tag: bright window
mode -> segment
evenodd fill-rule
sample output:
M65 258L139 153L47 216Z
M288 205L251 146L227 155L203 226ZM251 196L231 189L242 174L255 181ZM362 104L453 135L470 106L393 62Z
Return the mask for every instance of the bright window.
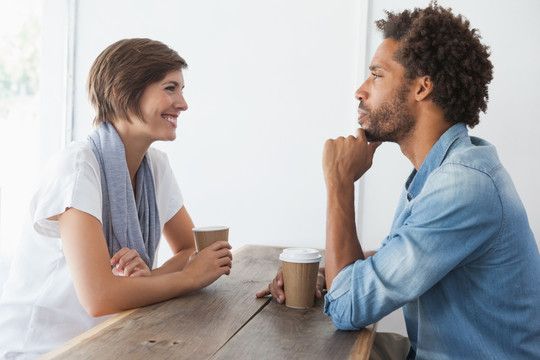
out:
M0 209L0 253L5 257L12 253L20 236L22 218L27 212L31 186L36 176L37 163L39 159L39 127L40 89L42 2L38 0L17 0L2 8L0 15Z

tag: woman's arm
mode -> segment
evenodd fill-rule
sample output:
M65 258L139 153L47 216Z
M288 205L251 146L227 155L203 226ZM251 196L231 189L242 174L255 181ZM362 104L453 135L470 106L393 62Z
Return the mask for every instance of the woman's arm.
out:
M153 270L152 273L153 275L169 273L170 272L182 270L188 261L191 255L193 255L195 251L195 244L192 230L194 225L192 220L184 205L164 226L164 230L163 232L172 251L173 257L166 262L160 267Z
M111 260L111 264L117 266L112 270L115 275L122 275L131 276L132 272L134 276L143 276L163 274L182 270L195 251L194 239L192 229L194 225L185 207L183 207L164 225L164 234L173 253L173 257L166 262L161 266L151 271L144 267L142 260L138 254L134 249L123 248L114 255Z
M111 270L110 258L100 222L91 215L73 208L68 208L59 218L59 222L64 252L74 283L79 300L87 312L93 316L101 316L166 300L206 286L214 281L222 275L230 273L231 261L230 246L224 242L212 244L209 251L200 252L183 270L160 275L144 277L124 277L114 276Z

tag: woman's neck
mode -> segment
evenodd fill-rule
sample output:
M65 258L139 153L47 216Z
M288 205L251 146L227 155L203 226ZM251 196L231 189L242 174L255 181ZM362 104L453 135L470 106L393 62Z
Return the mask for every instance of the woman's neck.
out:
M152 142L143 136L139 136L131 130L130 124L126 121L120 120L113 124L124 145L126 161L128 170L133 188L135 191L135 177L144 157Z

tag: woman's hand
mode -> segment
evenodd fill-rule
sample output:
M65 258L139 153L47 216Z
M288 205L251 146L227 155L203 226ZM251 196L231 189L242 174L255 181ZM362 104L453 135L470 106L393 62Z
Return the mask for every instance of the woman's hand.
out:
M151 271L147 265L140 256L136 250L125 247L114 254L110 261L111 265L115 267L112 270L113 274L117 276L134 277L147 276L151 276Z
M190 277L198 289L205 287L212 283L223 275L229 275L232 267L232 253L230 252L231 246L227 241L218 241L203 249L203 250L198 253L193 253L182 271Z
M269 284L267 288L256 293L256 297L260 298L270 294L274 300L279 303L284 303L285 299L285 294L283 288L283 277L282 268L280 267L274 280ZM325 283L325 278L324 276L325 272L325 268L320 268L317 277L315 292L315 296L318 298L322 298L322 293L324 289Z

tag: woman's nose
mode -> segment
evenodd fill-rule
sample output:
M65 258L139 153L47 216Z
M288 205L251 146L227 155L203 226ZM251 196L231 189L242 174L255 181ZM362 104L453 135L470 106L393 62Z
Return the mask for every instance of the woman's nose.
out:
M188 109L188 105L183 95L181 93L175 100L174 104L175 108L176 108L182 111L186 111Z

